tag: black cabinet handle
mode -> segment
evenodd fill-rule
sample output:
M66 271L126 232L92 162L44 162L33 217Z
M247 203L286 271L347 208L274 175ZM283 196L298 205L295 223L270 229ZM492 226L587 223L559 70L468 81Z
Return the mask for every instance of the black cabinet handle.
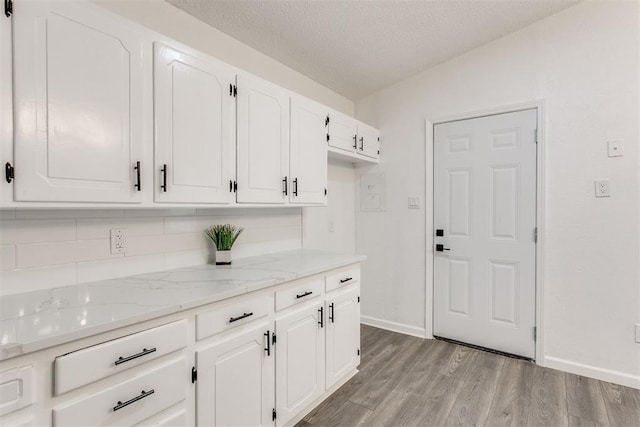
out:
M356 149L357 149L357 135L354 135L353 138L354 143L353 148Z
M283 180L284 186L283 194L286 196L287 194L288 196L288 180L286 175Z
M352 277L348 277L344 279L342 279L341 278L340 283L345 283L354 279Z
M441 252L445 251L449 251L451 249L449 248L445 248L443 244L436 244L436 251Z
M229 322L230 323L231 323L244 319L253 315L254 313L252 312L248 312L250 313L244 313L241 315L237 317L230 317Z
M137 161L135 167L134 165L134 169L136 172L136 182L133 187L137 189L137 191L141 191L141 162Z
M122 364L140 357L142 357L154 352L156 352L157 349L154 347L149 349L145 348L140 352L130 356L124 357L120 357L114 362L116 366Z
M266 336L267 345L265 349L264 348L265 352L266 350L267 356L270 356L271 347L270 332L268 329L264 334L265 338Z
M120 401L118 401L116 406L112 407L114 412L119 410L129 405L138 401L155 393L155 389L150 389L152 390L146 391L142 390L141 394L129 400L124 402Z
M295 178L293 181L293 194L294 196L298 196L298 178Z
M307 296L313 294L313 292L311 291L306 291L306 292L302 294L298 294L296 295L296 299L299 299Z
M322 329L324 327L323 312L323 308L322 306L318 309L319 315L319 319L318 323Z
M163 164L163 167L161 168L162 178L162 185L159 187L164 191L162 192L167 192L167 164Z
M363 151L363 145L364 145L363 141L363 137L360 137L360 150Z
M228 191L233 192L233 182L231 179L229 182L230 186L230 190Z
M331 321L331 323L334 323L334 303L332 303L329 305L330 311L329 318Z

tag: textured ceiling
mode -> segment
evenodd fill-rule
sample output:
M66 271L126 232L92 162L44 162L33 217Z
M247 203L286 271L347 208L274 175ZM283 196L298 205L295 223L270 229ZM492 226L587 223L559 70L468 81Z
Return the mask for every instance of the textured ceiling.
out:
M467 0L463 1L379 0L166 0L184 11L347 97L356 100L375 91L521 28L572 5L578 1L558 0Z

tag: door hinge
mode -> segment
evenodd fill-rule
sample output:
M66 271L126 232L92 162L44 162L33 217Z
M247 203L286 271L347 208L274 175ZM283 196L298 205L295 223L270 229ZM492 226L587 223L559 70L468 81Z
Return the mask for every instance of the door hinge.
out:
M10 162L6 162L5 167L5 178L7 183L11 183L14 180L15 176L15 170L13 166L12 166Z
M329 122L330 124L330 118L328 114L325 120L325 127L328 126Z
M360 356L360 349L357 349L357 355Z
M275 332L273 333L272 334L272 345L275 345L277 340Z
M534 239L534 243L537 243L538 237L538 229L536 226L534 229L533 235Z
M330 136L331 135L327 134L326 137L327 142L331 141L330 140Z
M272 421L275 421L277 417L276 411L275 408L272 411Z
M533 337L534 341L537 341L537 328L535 325L533 328Z
M13 12L12 7L13 5L12 0L5 0L4 2L5 16L10 18Z
M192 368L191 375L191 379L192 383L195 383L197 380L197 370L195 366L193 367Z

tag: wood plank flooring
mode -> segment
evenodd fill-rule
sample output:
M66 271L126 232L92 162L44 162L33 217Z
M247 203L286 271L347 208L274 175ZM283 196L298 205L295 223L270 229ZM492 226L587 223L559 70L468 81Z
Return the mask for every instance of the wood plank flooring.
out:
M425 340L362 325L361 330L362 349L360 372L298 423L296 427L323 426L530 426L595 426L640 427L640 390L634 389L541 367L531 363L480 351L441 341Z

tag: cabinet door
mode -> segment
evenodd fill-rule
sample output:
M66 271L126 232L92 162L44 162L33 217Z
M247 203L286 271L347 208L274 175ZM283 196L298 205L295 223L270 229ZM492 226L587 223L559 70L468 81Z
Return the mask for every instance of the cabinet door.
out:
M357 153L370 158L379 158L379 131L371 126L362 123L358 123Z
M291 203L318 204L326 204L327 170L327 110L325 106L297 97L291 97L291 131L290 166L289 199Z
M325 340L324 331L324 318L322 304L319 303L296 311L276 320L277 343L276 362L276 395L277 425L285 425L289 420L308 406L324 392L324 377L325 363L324 344Z
M330 112L329 131L329 146L343 150L351 153L355 152L357 128L357 121L353 118L338 112Z
M140 202L142 192L136 189L136 161L142 161L143 129L150 127L149 116L144 110L151 107L151 98L144 99L143 81L151 78L150 64L144 61L148 51L132 25L87 3L39 1L35 2L15 2L13 19L14 63L15 145L16 176L15 199L21 201L90 202Z
M198 371L196 419L198 426L273 426L272 413L274 406L274 350L270 342L273 331L273 323L264 323L260 326L244 332L238 333L227 339L196 352L196 362Z
M257 203L280 204L286 202L284 179L288 175L289 143L289 96L286 91L257 78L246 76L237 76L237 201L241 203Z
M212 59L201 59L156 42L154 46L155 148L155 165L156 171L155 202L188 203L231 203L234 195L230 184L235 178L235 99L231 90L235 80L235 74L231 68Z
M327 389L358 366L360 362L360 306L358 301L360 288L356 287L326 299L327 322L326 337L326 385Z

